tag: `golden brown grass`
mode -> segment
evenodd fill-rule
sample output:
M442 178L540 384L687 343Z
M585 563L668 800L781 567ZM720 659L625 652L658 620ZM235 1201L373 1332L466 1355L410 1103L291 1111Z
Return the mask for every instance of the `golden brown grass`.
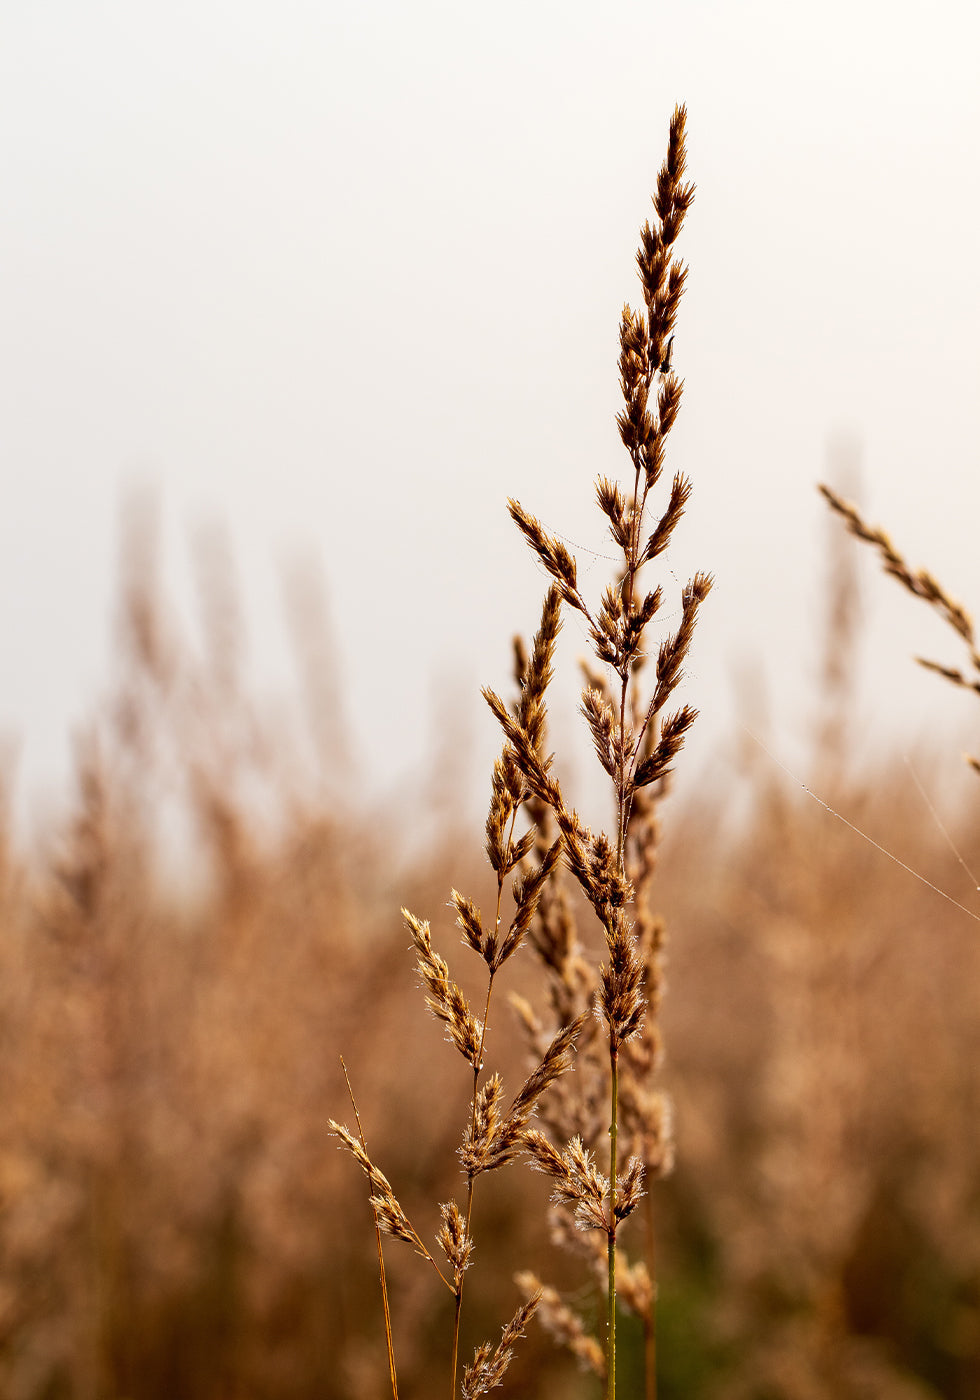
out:
M613 957L576 872L544 882L521 948L503 960L521 899L501 902L501 926L479 915L462 895L453 904L483 983L464 965L442 978L439 926L416 939L442 1019L422 1019L399 906L438 911L451 887L476 890L487 869L447 825L422 856L401 859L400 814L354 804L330 766L345 737L321 708L343 672L318 633L303 632L322 768L311 775L303 731L251 701L236 651L236 603L215 564L201 573L210 622L203 654L189 644L165 604L145 519L130 519L113 688L76 743L75 783L29 853L0 806L0 1395L15 1400L370 1400L391 1390L371 1217L361 1177L328 1137L326 1115L350 1116L339 1051L350 1064L369 1155L445 1274L463 1263L468 1172L476 1183L464 1323L473 1391L493 1383L527 1318L514 1291L515 1266L545 1278L536 1315L564 1341L562 1352L532 1323L505 1383L540 1400L598 1395L611 1175L598 1156L608 1125L609 1019L589 1018L578 1032L576 1067L536 1097L540 1155L558 1154L567 1203L549 1221L538 1176L493 1170L540 1079L555 1037L600 995L620 1006L597 969ZM889 864L756 754L729 746L699 790L680 785L661 841L654 784L633 790L622 851L647 1014L642 1032L619 1046L618 1156L644 1161L644 1192L617 1247L619 1393L640 1395L651 1371L655 1293L660 1400L974 1400L980 1392L980 949L975 923ZM855 654L845 590L835 600L809 781L824 800L968 905L973 897L897 752L862 768L843 659ZM391 1251L386 1276L402 1397L446 1391L457 1293L409 1249ZM492 979L494 1069L514 1091L501 1095L464 1055L438 1043L453 1024L466 1051ZM542 644L517 653L518 696L507 721L531 733ZM526 798L532 872L542 866L562 827L535 793ZM936 804L968 866L980 868L975 807ZM656 901L671 929L671 995L661 1002L664 946L650 883L656 863ZM737 776L753 793L737 831L724 821ZM940 755L916 757L934 798L945 779ZM173 856L172 831L195 856L193 881ZM606 1231L567 1228L568 1211L604 1220ZM587 710L607 756L605 711L592 699ZM487 843L507 855L507 827L492 821ZM637 1181L625 1169L615 1200L630 1205ZM655 1223L657 1277L644 1263ZM562 820L593 855L567 807Z
M867 524L854 504L847 501L825 484L818 488L831 508L842 517L849 531L857 538L874 546L880 555L885 571L915 596L926 600L967 646L969 666L967 671L923 658L916 658L920 665L939 674L954 684L980 693L980 660L972 618L963 606L953 598L928 570L911 568L884 530ZM971 764L980 772L980 760L970 759Z
M403 863L390 812L357 813L300 776L297 731L263 725L239 681L233 696L176 630L136 547L114 690L77 749L77 783L31 859L7 826L0 831L0 1024L4 1091L0 1104L0 1391L14 1400L136 1396L139 1400L361 1400L389 1388L370 1214L361 1181L327 1139L325 1107L347 1102L338 1051L347 1050L369 1147L427 1240L441 1228L436 1203L458 1189L459 1056L443 1052L438 1025L422 1025L397 901L437 910L452 883L475 888L481 863L466 868L457 829ZM756 795L738 832L724 826L736 759L719 754L706 787L676 794L658 873L659 901L672 928L671 994L661 1006L679 1154L632 1217L640 1257L648 1202L657 1216L660 1400L749 1396L972 1400L980 1384L980 949L975 924L881 859L755 753L741 768ZM514 1310L514 1260L549 1279L540 1307L591 1365L598 1322L594 1260L551 1248L538 1178L497 1171L476 1203L479 1260L466 1287L472 1335L491 1339ZM836 746L816 749L809 781L835 807L968 903L957 867L896 753L871 771L860 769L837 687L813 727ZM402 1396L431 1395L445 1385L452 1296L408 1251L392 1251L388 1272ZM596 1396L599 1387L532 1325L514 1365L520 1391L538 1397ZM539 1015L571 1016L590 964L582 951L523 991ZM169 803L193 831L202 870L192 891L175 878L157 815ZM642 1394L643 1323L620 1316L620 1388ZM500 1002L499 1071L516 1086L527 1076L526 1056ZM957 846L975 870L980 856L972 807L942 813ZM599 1092L602 1039L595 1021L575 1074ZM587 932L590 909L565 883L549 915L560 948L562 900ZM543 1125L564 1111L559 1082L540 1100ZM137 637L167 637L165 668ZM556 1121L555 1142L579 1130ZM541 923L528 938L549 948ZM264 793L258 821L249 793Z
M405 912L428 1005L473 1073L466 1124L458 1154L466 1192L439 1207L443 1225L436 1238L448 1266L445 1273L403 1211L387 1178L367 1155L360 1135L332 1119L330 1127L367 1175L379 1232L410 1243L453 1294L450 1396L473 1400L501 1382L515 1342L542 1301L544 1287L525 1270L520 1279L525 1295L496 1348L481 1342L457 1384L465 1280L474 1253L473 1214L477 1178L525 1156L551 1179L559 1238L585 1234L587 1254L605 1257L598 1277L606 1297L604 1342L576 1333L550 1294L545 1314L564 1339L574 1332L576 1356L595 1359L610 1400L616 1400L617 1292L643 1317L647 1338L647 1394L656 1392L651 1268L630 1265L617 1253L621 1228L640 1204L646 1182L669 1165L670 1148L663 1100L649 1091L656 1055L662 929L645 903L656 842L654 806L696 713L688 704L668 713L692 640L698 609L710 589L710 577L698 573L682 592L680 625L658 639L652 688L644 695L640 678L664 589L643 590L641 571L667 550L692 488L677 474L658 513L652 511L669 437L680 407L683 383L671 367L675 324L688 271L673 252L695 189L684 181L686 110L679 106L671 121L668 148L654 198L655 224L645 223L637 258L645 309L624 308L620 330L620 379L624 405L617 422L632 470L627 490L602 477L595 488L598 504L622 558L617 577L595 605L580 590L576 562L563 543L515 500L509 501L511 516L551 578L531 652L517 651L518 700L510 706L489 688L483 693L505 736L492 779L485 848L494 879L495 912L486 920L473 900L453 889L452 902L463 941L486 965L486 989L479 1017L433 944L429 922ZM615 799L616 834L593 833L567 803L546 745L546 700L563 606L584 618L597 669L588 675L581 708ZM487 1033L496 977L530 936L557 985L542 1020L523 1003L535 1066L507 1107L501 1075L487 1071ZM585 963L569 908L557 886L561 862L590 905L604 945L598 967ZM579 1038L590 1044L580 1075L568 1076ZM382 1287L389 1357L393 1349L382 1265ZM543 1109L553 1085L560 1093L558 1111ZM502 924L506 895L514 910Z

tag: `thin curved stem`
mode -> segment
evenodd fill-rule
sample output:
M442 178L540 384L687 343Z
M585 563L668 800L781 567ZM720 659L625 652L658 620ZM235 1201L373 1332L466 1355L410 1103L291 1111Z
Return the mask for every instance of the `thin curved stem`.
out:
M382 1244L382 1236L376 1209L374 1211L379 1269L382 1294L385 1332L393 1400L398 1400L397 1379L391 1325L390 1311ZM365 1138L345 1061L342 1055L340 1059L353 1110L361 1144L366 1154L367 1150Z

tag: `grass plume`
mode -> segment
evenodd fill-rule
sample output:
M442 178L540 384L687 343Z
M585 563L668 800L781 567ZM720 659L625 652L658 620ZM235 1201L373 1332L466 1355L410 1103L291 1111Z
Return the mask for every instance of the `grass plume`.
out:
M551 578L531 651L516 650L518 699L511 705L487 687L483 693L503 733L503 747L493 770L484 849L496 883L494 916L487 922L473 900L453 889L451 899L463 943L486 964L486 993L482 1019L475 1016L444 958L434 950L429 923L405 910L428 1006L472 1071L469 1121L458 1156L466 1179L465 1204L444 1204L440 1242L450 1263L455 1304L451 1348L451 1396L457 1389L464 1281L471 1254L474 1190L478 1177L525 1154L552 1179L554 1200L582 1230L597 1230L605 1238L607 1315L604 1366L609 1400L616 1396L617 1245L620 1227L639 1206L648 1169L664 1170L669 1156L661 1138L665 1119L644 1085L658 1057L648 1049L635 1051L659 994L658 956L662 935L644 907L633 910L635 895L653 873L640 854L655 844L649 833L654 807L637 794L662 790L696 712L688 705L666 712L681 679L700 607L712 582L699 572L682 591L679 626L658 638L652 687L643 695L637 679L648 657L647 635L663 604L663 586L644 591L641 572L667 550L691 492L689 480L677 474L658 513L652 507L684 388L672 365L675 324L688 271L673 251L695 191L686 181L685 108L677 107L671 119L667 152L654 195L655 222L643 225L637 259L645 309L622 309L619 368L624 407L616 420L631 465L628 487L600 478L595 497L622 558L617 579L590 605L580 588L576 562L562 541L513 498L508 503L511 517ZM546 946L561 858L594 911L605 941L605 959L583 982L578 1006L566 1006L549 1039L538 1035L538 1062L506 1112L500 1075L482 1076L495 977L540 922L536 945ZM582 615L601 674L587 685L580 704L600 763L611 782L616 808L615 834L593 833L567 804L546 747L546 697L563 607ZM608 1065L608 1170L602 1171L594 1158L597 1127L591 1083L587 1083L589 1144L579 1132L559 1146L530 1122L541 1099L571 1068L573 1048L595 1012L604 1024ZM482 1343L463 1373L462 1395L473 1397L500 1383L513 1346L544 1294L532 1285L497 1349ZM420 1241L353 1134L336 1123L332 1129L368 1174L380 1227L420 1248ZM505 933L500 922L507 886L514 910ZM625 1156L620 1143L620 1115L625 1142L645 1149ZM649 1387L653 1388L652 1307L647 1309L651 1339ZM519 817L529 823L518 836Z
M640 1203L645 1175L666 1171L670 1154L664 1140L666 1114L647 1086L658 1057L655 1019L660 989L659 957L663 932L645 904L656 842L654 793L662 792L697 711L687 705L666 709L681 682L700 607L711 588L711 576L698 572L682 591L679 626L658 639L651 687L643 692L640 675L648 658L647 635L663 605L664 587L644 588L641 571L666 551L690 496L691 482L676 474L659 511L652 507L663 474L667 440L678 416L684 386L673 367L674 330L688 271L673 250L695 192L686 180L685 109L678 106L671 120L667 151L654 198L655 221L644 225L636 258L644 301L641 312L625 306L621 317L619 369L623 406L616 423L631 466L628 486L600 477L595 498L622 558L617 577L591 605L580 590L576 561L561 542L515 499L508 502L513 520L548 573L565 606L583 616L594 657L580 704L598 761L611 783L616 813L615 834L593 833L565 801L559 781L541 757L540 742L490 689L484 691L538 808L539 825L550 819L561 835L566 866L594 912L603 936L606 957L594 974L582 963L567 907L557 896L542 914L536 945L558 983L552 1006L560 1015L597 1013L605 1029L607 1113L601 1118L593 1086L586 1105L565 1103L565 1115L583 1128L560 1147L536 1129L525 1135L534 1164L553 1178L553 1199L579 1229L599 1231L605 1240L606 1332L604 1370L609 1400L616 1400L617 1250L620 1227ZM647 1394L656 1391L651 1288L647 1313ZM598 1169L593 1152L604 1132L608 1143L608 1171ZM540 1030L532 1013L525 1018L534 1035ZM632 1149L628 1157L622 1152L621 1131ZM577 973L577 998L566 996ZM592 1084L602 1073L593 1065Z

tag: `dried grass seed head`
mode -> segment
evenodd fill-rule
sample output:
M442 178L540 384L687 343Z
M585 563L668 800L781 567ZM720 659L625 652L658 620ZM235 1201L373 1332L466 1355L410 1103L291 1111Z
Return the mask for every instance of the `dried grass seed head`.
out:
M676 474L673 481L671 493L667 507L647 541L640 559L640 564L648 562L657 557L667 548L674 530L682 516L692 490L691 482L681 474Z
M402 913L411 931L416 950L419 973L428 993L426 1001L434 1016L446 1024L448 1038L475 1070L479 1069L483 1030L481 1022L470 1012L464 993L450 977L447 963L432 949L429 922L418 919L404 908Z
M561 541L547 533L536 518L524 510L517 500L509 499L508 506L511 516L556 583L562 598L577 610L585 612L585 606L577 587L577 571L575 561Z
M635 1209L643 1195L644 1165L639 1156L635 1155L629 1161L626 1168L617 1178L617 1184L615 1213L617 1221L625 1220Z
M602 969L598 1002L600 1011L608 1026L611 1050L615 1050L643 1027L646 1014L645 970L624 918L620 916L608 941L609 961Z
M437 1236L437 1240L452 1268L457 1290L464 1273L471 1263L473 1250L473 1242L467 1231L465 1221L457 1203L451 1201L440 1205L442 1224Z
M584 1013L569 1024L560 1028L548 1047L539 1064L525 1081L511 1108L511 1117L524 1124L533 1112L542 1094L562 1075L573 1068L573 1051L575 1043L586 1021Z
M502 1331L501 1340L496 1349L492 1349L490 1343L484 1343L475 1350L473 1362L465 1366L461 1393L464 1400L475 1400L502 1383L503 1376L513 1358L513 1348L518 1339L524 1335L525 1328L538 1307L540 1295L535 1293L522 1305Z
M598 505L609 521L610 534L615 544L625 552L629 548L630 533L626 501L619 484L601 476L596 483L596 493Z
M451 892L451 904L455 908L457 916L456 921L463 934L463 941L476 952L482 956L485 948L486 936L482 927L482 917L481 912L470 899L462 895L454 888Z
M543 1285L536 1275L528 1271L515 1275L515 1282L526 1295L539 1297L538 1320L555 1341L564 1346L574 1355L583 1369L588 1369L603 1380L606 1374L605 1353L597 1338L586 1332L580 1318L561 1298L560 1294L552 1287Z
M476 1097L472 1124L467 1129L459 1155L463 1169L470 1178L505 1165L521 1151L520 1127L502 1118L500 1110L503 1091L502 1081L495 1073L479 1091Z
M486 960L493 973L518 950L534 919L543 889L552 876L559 862L563 843L559 839L550 846L540 864L518 879L514 887L515 912L508 932L494 956Z
M660 737L653 752L638 764L633 780L633 787L639 788L664 779L672 772L671 764L681 750L687 731L698 717L698 710L685 705L682 710L666 718L661 727Z
M561 590L553 585L547 591L542 608L541 623L534 639L531 655L521 678L521 693L516 717L536 749L540 749L543 740L546 716L544 701L547 688L553 677L553 662L555 648L562 624L561 613Z
M391 1237L401 1239L411 1244L425 1258L430 1257L400 1205L386 1176L374 1165L358 1138L345 1126L330 1118L328 1122L328 1133L338 1138L341 1144L355 1159L367 1177L371 1191L370 1202L374 1210L379 1228Z
M860 539L875 545L881 554L886 572L897 578L910 592L934 605L947 622L970 647L976 664L976 646L972 619L966 609L948 594L931 574L924 570L913 570L897 550L888 536L882 529L867 525L855 504L845 500L822 483L818 488L833 509L843 517L850 532Z
M588 687L583 693L581 708L582 713L588 723L596 754L602 767L610 777L615 778L616 774L613 739L617 727L611 704L598 690Z
M597 1168L591 1154L585 1146L580 1136L573 1137L564 1150L558 1150L540 1130L531 1128L524 1133L524 1144L535 1168L550 1176L553 1182L552 1199L556 1206L567 1207L572 1210L577 1225L582 1229L607 1229L608 1225L604 1209L604 1201L609 1189L609 1181Z

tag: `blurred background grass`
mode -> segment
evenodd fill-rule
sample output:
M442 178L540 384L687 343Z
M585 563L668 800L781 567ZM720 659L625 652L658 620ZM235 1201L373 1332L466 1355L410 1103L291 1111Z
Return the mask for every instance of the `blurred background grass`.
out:
M437 1203L455 1193L454 1159L470 1084L421 1004L399 906L424 914L464 983L468 969L446 906L450 885L485 898L481 825L464 819L450 751L434 756L412 799L375 811L358 796L357 773L345 772L340 665L324 641L316 595L298 588L293 629L312 725L252 699L240 663L241 617L218 550L200 576L204 645L194 645L178 628L153 568L152 522L130 519L112 688L77 742L73 789L30 843L7 821L0 845L0 1395L16 1400L324 1400L385 1395L387 1375L371 1217L361 1176L325 1134L327 1117L351 1117L338 1055L346 1055L371 1151L420 1230L434 1231ZM677 1101L678 1166L657 1187L660 1391L665 1400L972 1399L980 1393L980 938L977 923L907 875L826 812L742 731L670 797L658 897L671 937L664 1083ZM972 895L896 744L893 754L864 761L865 736L850 729L849 664L860 644L842 555L828 599L822 690L814 699L809 784L835 809L966 904ZM511 1168L479 1193L465 1347L496 1335L517 1301L511 1273L532 1265L590 1308L588 1285L547 1242L545 1180ZM449 1312L423 1264L396 1242L387 1249L402 1394L429 1395L448 1369ZM938 723L931 750L916 749L915 768L932 795L957 790L942 819L969 867L980 870L976 787L953 783L957 744ZM548 1397L598 1394L533 1326L511 1378L516 1393ZM502 999L491 1032L512 1086L523 1067ZM639 1344L625 1321L624 1392Z

